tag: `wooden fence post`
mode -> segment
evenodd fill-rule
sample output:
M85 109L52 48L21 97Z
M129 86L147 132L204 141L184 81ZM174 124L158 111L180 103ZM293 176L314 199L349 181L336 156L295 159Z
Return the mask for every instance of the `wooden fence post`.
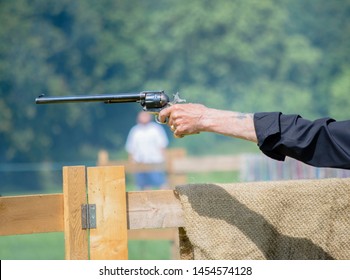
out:
M172 149L168 149L166 155L166 162L167 166L166 167L168 174L169 187L174 188L174 186L187 183L187 174L183 173L179 173L175 171L175 168L174 163L178 160L185 159L186 157L186 150L182 148L176 148Z
M87 172L88 184L88 198L89 204L96 204L96 229L90 229L90 259L94 260L103 259L128 259L127 215L126 208L126 199L125 176L124 166L107 166L103 167L89 167Z
M86 172L85 166L73 166L71 167L63 167L63 187L64 209L64 223L65 245L65 259L88 260L88 232L82 229L81 216L81 205L86 203Z

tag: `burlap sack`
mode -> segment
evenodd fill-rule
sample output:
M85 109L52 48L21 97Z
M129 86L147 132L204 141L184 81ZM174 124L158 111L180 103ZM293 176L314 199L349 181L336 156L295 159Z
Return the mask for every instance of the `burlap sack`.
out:
M176 187L184 210L187 235L194 248L194 259L277 259L281 260L292 259L350 259L350 179L323 179L321 180L300 180L227 184L199 184L185 185Z

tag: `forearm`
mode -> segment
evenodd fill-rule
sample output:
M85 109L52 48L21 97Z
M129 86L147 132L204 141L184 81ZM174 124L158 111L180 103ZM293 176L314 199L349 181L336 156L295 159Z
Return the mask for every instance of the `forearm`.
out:
M212 132L232 137L239 138L257 143L257 139L255 131L254 123L253 114L228 111L219 110L213 109L209 109L205 115L202 120L203 131Z

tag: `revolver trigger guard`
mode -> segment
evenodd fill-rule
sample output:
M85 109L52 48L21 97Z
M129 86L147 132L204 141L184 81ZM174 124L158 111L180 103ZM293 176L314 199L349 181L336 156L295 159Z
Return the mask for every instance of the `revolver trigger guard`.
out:
M165 122L161 122L159 119L159 115L157 114L156 113L155 118L156 123L164 125L168 123L168 121L166 118Z

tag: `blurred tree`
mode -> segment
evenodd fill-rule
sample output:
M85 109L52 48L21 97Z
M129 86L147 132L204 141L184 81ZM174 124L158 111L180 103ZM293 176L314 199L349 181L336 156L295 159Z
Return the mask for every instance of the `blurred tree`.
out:
M341 120L350 119L350 109L349 111L350 105L349 95L350 89L350 67L349 67L345 69L341 73L337 75L333 82L331 86L329 104L329 111L332 112L332 117Z
M141 108L136 104L122 105L84 104L37 106L33 99L43 92L49 95L63 95L118 92L164 89L169 93L178 91L190 102L199 102L220 108L246 111L277 110L300 113L309 117L315 117L334 112L341 118L349 117L346 108L347 81L349 65L350 0L311 0L306 2L299 0L234 1L172 0L155 1L119 0L84 1L4 0L0 2L0 161L65 161L94 160L100 147L122 151L127 132L134 122L136 113ZM218 140L215 136L208 136L201 146L188 140L181 143L199 152L206 151L209 144Z
M122 132L126 132L125 118L128 107L109 107L98 105L36 106L33 99L40 94L59 95L85 94L138 89L141 83L139 73L145 69L131 63L139 60L132 54L136 51L131 36L128 41L124 32L128 32L134 27L124 28L124 24L129 22L125 14L112 12L119 9L125 13L131 7L127 1L104 1L103 5L94 2L48 1L5 1L1 2L1 33L0 58L1 80L0 93L3 98L1 105L5 121L1 126L1 151L1 160L29 161L48 160L71 160L76 157L91 158L93 153L84 154L85 146L93 147L116 141L116 145L121 145L123 140L116 132L119 124ZM102 119L110 116L110 124L103 124ZM137 13L137 8L129 11ZM97 133L107 129L107 133ZM100 14L105 15L102 21ZM110 134L110 138L105 136Z
M349 118L348 110L343 110L339 111L335 106L328 106L334 102L338 103L335 95L331 93L334 86L334 82L339 79L339 75L343 75L345 68L349 67L350 59L350 0L336 0L332 1L318 0L303 1L299 0L293 1L283 0L284 4L288 9L290 18L287 25L286 32L299 34L308 40L313 47L318 49L320 55L320 59L316 68L310 69L311 83L309 88L313 102L310 107L315 111L317 116L334 115L340 116L343 118Z
M293 99L295 108L305 110L309 109L309 99L305 95L311 94L309 87L313 79L312 73L319 65L321 54L317 48L313 47L308 38L296 33L287 33L286 28L290 20L287 8L278 1L250 1L246 2L217 0L216 2L195 0L185 5L179 3L171 9L167 8L172 1L162 1L162 5L158 7L159 12L154 14L155 20L150 23L150 32L158 43L158 48L151 49L147 56L153 63L151 78L155 76L162 80L171 80L174 86L184 88L193 101L202 102L204 97L206 104L223 108L242 110L271 110L275 108L293 110L293 106L289 101Z

